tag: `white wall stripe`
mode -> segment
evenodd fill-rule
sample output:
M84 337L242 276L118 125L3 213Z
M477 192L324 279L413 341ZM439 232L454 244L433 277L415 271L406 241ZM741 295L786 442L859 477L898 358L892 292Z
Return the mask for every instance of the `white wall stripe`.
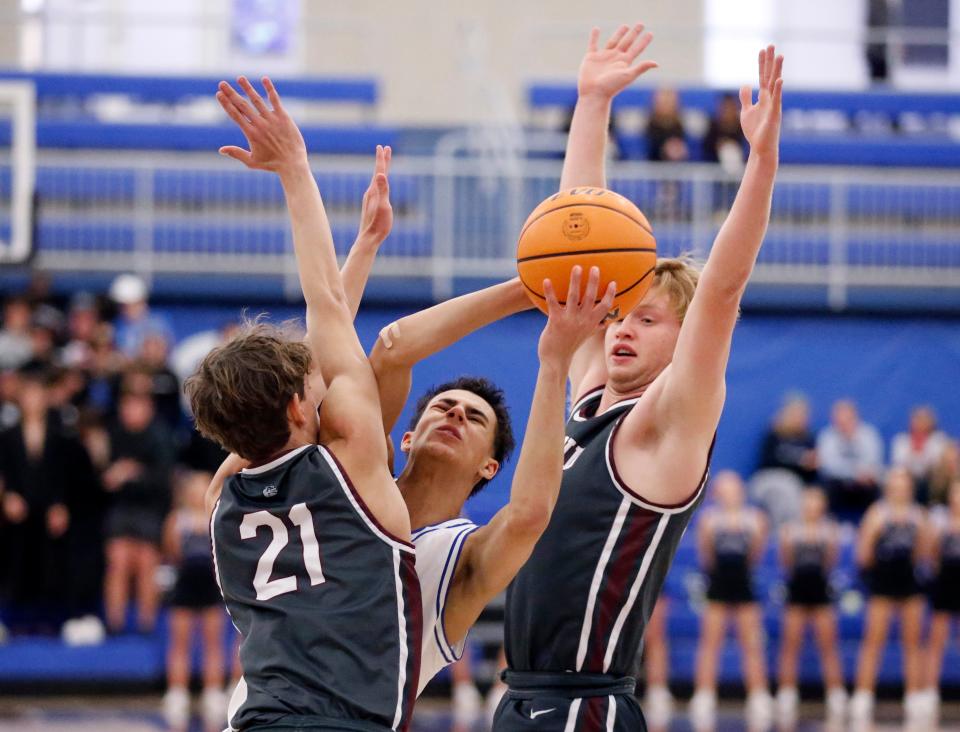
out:
M400 652L399 657L398 692L397 705L392 729L396 730L402 721L404 700L404 690L406 682L406 669L408 652L406 622L402 580L401 575L401 557L399 551L395 548L393 552L395 581L397 597L397 604Z
M564 730L564 732L574 732L575 729L581 703L582 699L578 698L572 702Z
M611 664L618 640L626 620L635 603L641 587L647 575L654 556L670 519L670 515L662 515L659 520L653 537L644 555L638 572L627 599L618 616L609 639L604 661L603 672L607 672Z
M608 696L608 705L606 725L606 732L614 732L615 726L617 704L615 696Z
M338 464L324 447L317 445L318 449L340 484L342 489L355 510L372 532L383 541L394 548L413 554L416 552L414 548L395 540L380 530L357 500L339 469Z
M581 671L586 657L594 610L599 589L606 567L609 562L613 549L620 534L628 511L631 505L628 500L623 500L619 508L611 529L604 546L593 577L582 627L577 657L576 671Z

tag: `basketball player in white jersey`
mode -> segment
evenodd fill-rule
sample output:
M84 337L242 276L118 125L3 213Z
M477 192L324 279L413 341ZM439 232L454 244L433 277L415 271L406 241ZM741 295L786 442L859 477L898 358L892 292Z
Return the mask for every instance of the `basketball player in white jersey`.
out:
M506 617L507 691L494 720L493 730L643 730L643 717L633 698L632 666L647 622L684 529L702 496L712 446L725 399L725 371L739 306L767 228L778 161L783 64L770 45L759 56L759 100L754 104L749 87L741 90L741 123L751 149L738 195L700 274L685 260L662 260L656 267L654 285L637 307L583 347L573 362L571 377L574 407L567 429L569 451L560 495L546 532L508 590ZM578 79L579 98L573 117L560 187L606 187L604 155L612 98L654 63L636 61L651 39L641 25L621 28L601 49L598 30L593 29Z

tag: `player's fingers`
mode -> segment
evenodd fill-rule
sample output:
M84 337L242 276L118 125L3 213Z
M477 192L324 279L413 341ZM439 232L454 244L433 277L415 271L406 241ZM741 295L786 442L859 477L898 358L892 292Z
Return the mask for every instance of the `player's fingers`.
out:
M582 274L582 267L577 265L572 268L570 275L566 303L568 308L578 307L580 303L581 280Z
M270 103L274 111L280 111L282 108L281 100L275 86L270 78L266 76L261 78L261 82L266 90Z
M783 79L781 77L775 81L774 86L773 98L775 114L780 115L782 110L782 99Z
M649 46L653 39L652 33L643 33L630 49L629 53L630 57L629 59L631 63L637 59L646 49Z
M614 33L608 41L606 45L606 49L609 50L616 48L625 34L629 31L629 26L625 25L621 25Z
M270 111L263 99L248 79L244 75L237 78L238 83L243 90L254 107L260 115L265 115Z
M378 195L383 196L389 196L388 180L385 174L379 172L375 177L375 182Z
M583 297L582 304L585 309L595 306L599 289L600 275L600 271L598 267L592 266L588 273L586 288Z
M765 82L766 76L765 72L766 62L766 50L764 49L759 52L758 61L758 69L759 87L761 90L765 88Z
M381 329L379 336L380 339L383 343L385 348L389 349L392 348L394 340L399 334L399 324L395 321Z
M384 153L385 165L384 174L389 176L389 171L392 160L392 147L388 145L384 147Z
M236 146L221 146L218 152L222 155L235 159L246 165L249 165L251 157L251 153L248 151Z
M742 108L746 109L752 105L752 91L751 87L747 86L741 86L739 93L740 102Z
M558 311L560 307L551 279L544 279L543 286L544 295L548 309L548 316Z
M637 79L638 77L651 70L659 67L659 63L652 61L645 61L632 68L631 73L632 77L631 81Z
M612 308L617 290L616 282L611 281L608 285L600 301L595 308L593 314L595 320L602 325L606 322L606 317Z
M242 114L249 119L254 116L254 111L250 104L239 93L233 86L223 80L218 87L220 93Z
M237 108L227 96L219 91L216 97L221 106L230 118L237 123L245 135L252 131L253 127L251 122L241 110Z
M598 45L600 30L597 26L591 29L591 30L588 42L588 52L592 53L598 51Z
M781 54L775 57L774 69L771 81L773 83L782 78L782 71L784 58Z
M637 38L642 32L643 28L643 24L637 24L632 27L629 30L623 37L618 45L618 50L626 53Z

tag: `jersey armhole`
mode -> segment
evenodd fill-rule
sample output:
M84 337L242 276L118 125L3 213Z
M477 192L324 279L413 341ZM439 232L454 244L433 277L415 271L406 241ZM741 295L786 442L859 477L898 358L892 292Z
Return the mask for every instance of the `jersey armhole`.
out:
M332 451L323 445L317 445L318 451L324 459L333 473L352 506L371 531L375 535L385 543L401 551L415 553L413 544L394 535L384 528L373 513L367 506L362 497L353 484L348 474Z
M479 526L473 525L460 532L454 540L449 550L438 588L436 601L437 607L437 619L433 629L436 642L445 661L449 664L459 661L462 657L469 632L455 645L450 642L446 633L444 619L447 601L451 585L468 536L477 530Z
M709 477L709 468L716 440L716 433L711 442L701 478L693 492L684 501L673 504L661 504L646 499L629 487L618 471L613 454L613 442L627 414L623 414L616 422L608 437L605 449L605 455L609 476L618 489L630 500L648 510L663 514L672 514L681 513L693 506L702 494Z

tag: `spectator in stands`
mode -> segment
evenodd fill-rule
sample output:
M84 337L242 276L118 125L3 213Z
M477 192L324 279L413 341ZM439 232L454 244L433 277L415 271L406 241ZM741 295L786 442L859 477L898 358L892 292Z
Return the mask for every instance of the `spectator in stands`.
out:
M125 357L132 360L137 357L148 335L159 334L169 343L173 341L172 329L167 319L150 311L147 301L148 291L146 284L140 277L132 274L124 274L117 277L113 282L110 289L110 297L119 307L120 311L116 321L116 332L115 339L117 347Z
M935 468L939 462L948 441L947 435L937 429L936 415L930 406L917 406L911 411L908 431L899 433L893 439L891 445L891 465L904 468L910 473L914 480L917 501L925 506L929 501L929 483Z
M831 424L819 433L816 444L816 450L821 478L829 496L831 511L843 520L858 522L866 510L877 498L883 465L883 445L879 433L873 426L861 421L855 404L849 400L840 400L833 405Z
M163 701L165 718L172 730L186 732L189 724L190 699L189 690L193 637L197 624L201 631L203 664L203 687L202 704L204 720L209 728L220 730L226 717L226 706L223 691L225 668L223 640L224 608L214 572L209 531L209 518L204 506L204 496L212 476L205 473L189 473L182 479L178 492L178 508L169 515L165 523L163 540L165 557L176 569L177 575L170 599L170 636L167 657L167 691Z
M64 430L49 409L46 371L43 366L32 362L19 371L17 397L21 418L18 424L0 433L0 473L4 488L2 499L6 539L4 560L8 569L8 597L18 616L11 624L15 630L20 629L30 632L58 630L63 618L64 587L68 581L65 536L71 524L70 505L75 482L82 485L91 478L79 442Z
M0 331L0 369L6 370L19 368L32 359L33 353L30 331L32 312L29 304L26 299L18 297L12 297L5 302L3 310L3 327Z
M960 479L960 444L953 440L948 440L945 445L937 464L932 471L929 484L929 501L931 505L939 506L947 503L950 488L955 481Z
M89 369L92 365L92 358L93 344L97 329L101 322L99 311L94 296L82 292L77 294L71 299L67 323L67 342L61 351L59 359L64 366L72 368Z
M767 511L775 528L786 522L798 519L800 515L801 493L804 485L812 484L816 479L817 456L814 436L809 427L809 405L805 398L798 394L792 394L787 397L763 439L758 470L751 479L751 494Z
M681 113L678 94L675 90L663 88L654 93L651 113L646 132L648 144L648 158L653 161L681 162L688 159L689 155Z
M107 571L105 585L105 604L108 629L116 633L124 630L130 582L135 579L138 610L138 627L141 632L152 632L157 617L158 595L155 574L160 558L159 550L163 524L170 503L170 474L175 454L172 439L164 424L157 418L150 389L136 373L123 381L116 419L109 432L110 464L101 476L105 489L113 496L106 520L107 548Z
M51 305L43 304L34 308L31 318L30 336L33 360L45 363L53 363L64 321L62 313Z
M931 521L932 529L929 542L930 560L935 575L930 588L930 599L932 610L926 658L923 665L925 670L925 699L929 716L934 725L938 716L940 686L944 656L950 636L952 622L960 616L960 479L955 479L949 490L949 512Z
M87 388L86 401L88 406L103 416L112 416L115 410L116 393L125 358L114 348L113 328L110 324L104 323L96 327L91 345L91 360L87 375Z
M669 667L670 663L666 621L670 600L661 593L656 603L644 633L643 648L643 662L646 688L643 709L651 731L665 730L670 721L673 710L673 698L669 690Z
M719 97L716 112L710 121L708 129L703 141L703 154L706 161L719 163L726 172L739 174L744 167L746 139L743 133L740 121L740 108L736 95L724 94Z
M171 431L177 431L183 422L183 414L181 410L181 382L168 364L169 346L164 334L152 331L146 335L142 343L136 367L150 377L151 389L158 415Z
M787 577L787 597L783 622L780 654L777 703L779 726L789 729L796 725L799 700L797 669L806 626L812 624L820 657L829 721L842 723L846 709L847 697L837 645L837 618L832 603L829 575L837 560L839 552L839 528L827 515L827 501L825 493L816 486L804 490L801 518L784 526L780 533L780 558Z
M707 576L708 585L696 660L694 696L690 700L690 717L695 728L709 728L714 723L717 703L717 667L729 620L734 621L742 654L744 682L747 690L747 717L749 725L766 728L772 717L772 700L769 695L764 643L762 611L753 585L753 569L763 556L768 532L766 519L760 511L747 505L742 481L735 472L725 471L717 475L712 484L712 492L717 504L704 512L698 525L697 542L701 565Z
M854 694L850 704L851 721L860 726L869 724L872 719L875 682L890 624L895 614L899 616L903 657L904 699L907 724L919 724L924 705L921 636L925 605L916 573L917 567L924 557L924 537L928 527L923 510L914 501L912 477L904 468L893 468L887 474L882 500L875 503L867 512L860 527L856 550L856 561L864 574L870 594L867 607L864 632L858 660Z

